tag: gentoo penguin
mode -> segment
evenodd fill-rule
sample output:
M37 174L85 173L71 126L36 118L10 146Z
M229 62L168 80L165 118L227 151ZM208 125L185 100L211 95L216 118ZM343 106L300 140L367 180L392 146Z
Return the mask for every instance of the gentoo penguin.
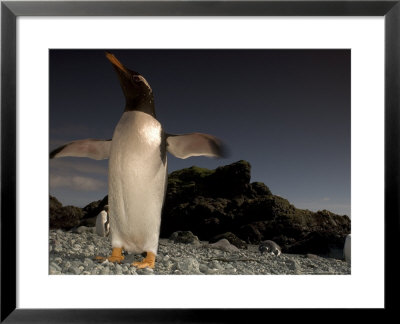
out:
M141 268L149 267L154 268L158 246L162 206L164 201L167 183L167 151L176 157L184 159L193 156L221 157L223 153L223 146L221 141L215 137L207 134L195 133L176 135L165 133L155 114L153 91L144 77L137 72L128 69L111 53L106 52L106 56L111 63L116 72L126 100L125 110L115 129L112 140L101 140L91 139L79 140L63 145L50 153L50 158L56 158L68 156L85 157L96 159L109 159L109 175L108 179L110 223L112 254L107 259L111 262L121 262L124 258L122 251L138 253L146 252L146 257L140 262L135 262L131 265Z
M96 233L100 236L104 237L108 235L109 233L109 220L108 209L108 205L105 205L103 210L97 215L96 222Z
M276 256L279 256L281 253L281 249L278 244L273 241L269 240L268 240L261 242L261 244L259 246L259 250L261 253L266 252Z
M350 263L351 261L351 234L348 234L346 237L344 246L343 255L346 262Z

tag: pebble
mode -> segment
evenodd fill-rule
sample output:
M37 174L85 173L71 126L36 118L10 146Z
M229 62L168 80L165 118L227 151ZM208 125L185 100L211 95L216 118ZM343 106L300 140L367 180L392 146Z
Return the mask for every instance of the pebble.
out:
M75 267L70 267L68 270L68 272L72 273L73 274L78 275L82 272L81 271L79 268Z
M51 267L57 271L62 271L62 269L59 265L54 262L52 262L50 263L50 267Z
M196 259L192 258L184 258L183 260L179 260L176 264L175 269L182 271L184 273L198 273L199 271L199 263Z
M53 264L54 263L50 264L49 269L49 273L52 274L61 274L61 268L60 270L53 265Z
M112 263L107 260L100 263L94 260L95 256L107 256L111 254L111 243L109 237L101 237L90 230L86 230L81 233L74 231L50 230L49 247L49 275L56 275L169 275L186 275L190 274L205 275L244 275L323 274L351 274L351 264L343 260L327 258L310 254L306 255L282 254L277 257L272 256L267 253L261 254L258 250L258 246L249 245L247 250L232 248L223 241L221 245L213 246L204 241L199 245L180 243L176 243L167 239L160 239L159 249L156 261L155 269L138 269L130 265L133 261L139 261L143 259L142 255L125 254L125 259L120 264Z
M205 272L205 274L218 274L219 272L219 270L217 269L210 269L208 268Z
M218 249L222 251L229 252L239 252L240 250L235 246L231 244L230 243L227 239L222 239L214 243L209 245L211 248ZM224 252L223 254L225 254Z
M199 271L201 271L203 273L207 273L208 269L209 270L208 266L204 264L200 264L199 267Z
M154 270L149 268L144 268L142 269L138 269L136 270L138 274L145 275L152 275L154 274Z
M220 265L220 263L218 261L214 260L210 262L209 261L208 266L209 268L218 270L222 270L224 269L222 265Z
M290 270L299 271L301 267L299 266L298 262L294 260L290 260L288 263L288 267Z

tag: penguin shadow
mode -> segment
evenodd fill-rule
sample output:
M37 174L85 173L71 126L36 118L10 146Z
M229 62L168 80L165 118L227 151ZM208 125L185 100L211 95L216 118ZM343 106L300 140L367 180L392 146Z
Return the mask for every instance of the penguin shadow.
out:
M129 253L125 251L123 251L122 254L124 257L124 259L117 263L121 264L130 265L135 262L139 261L147 256L147 252L139 253ZM105 262L109 262L108 260L104 260L96 259L96 254L94 254L89 257L96 263L101 264ZM89 258L86 256L82 257L85 258Z
M121 264L129 264L129 265L135 262L140 261L141 261L141 259L146 257L147 256L147 252L144 252L140 254L134 253L128 253L125 251L123 252L124 258L125 259L121 261Z

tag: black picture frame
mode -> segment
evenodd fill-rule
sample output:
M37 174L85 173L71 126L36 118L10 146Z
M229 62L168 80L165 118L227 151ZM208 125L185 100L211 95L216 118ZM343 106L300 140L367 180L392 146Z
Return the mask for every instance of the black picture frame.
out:
M383 16L385 20L385 218L385 311L395 310L397 305L396 294L399 283L396 267L391 266L393 257L398 254L398 245L396 241L400 231L399 204L399 163L400 149L399 145L400 101L400 0L344 1L321 0L307 1L282 0L236 1L164 1L1 1L1 267L1 322L10 323L92 323L159 322L191 323L210 322L235 322L239 320L239 315L264 317L263 310L240 310L216 309L212 310L178 309L138 309L16 309L16 276L16 94L16 19L20 16Z

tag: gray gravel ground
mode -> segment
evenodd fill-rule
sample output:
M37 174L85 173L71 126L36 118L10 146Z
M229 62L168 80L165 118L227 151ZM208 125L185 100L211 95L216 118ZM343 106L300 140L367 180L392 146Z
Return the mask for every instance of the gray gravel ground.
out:
M130 265L133 261L140 261L143 257L139 255L128 254L120 265L105 261L101 263L93 260L95 256L108 256L111 252L111 246L109 237L101 237L94 233L91 228L80 228L77 232L68 232L61 230L51 230L49 241L49 273L55 275L65 274L71 275L168 275L174 274L219 275L253 275L334 274L350 274L350 264L342 260L311 255L296 255L283 253L279 256L258 253L258 245L249 245L247 250L243 249L231 252L227 252L216 248L206 242L201 242L194 244L175 243L167 239L160 239L155 269L137 269Z

